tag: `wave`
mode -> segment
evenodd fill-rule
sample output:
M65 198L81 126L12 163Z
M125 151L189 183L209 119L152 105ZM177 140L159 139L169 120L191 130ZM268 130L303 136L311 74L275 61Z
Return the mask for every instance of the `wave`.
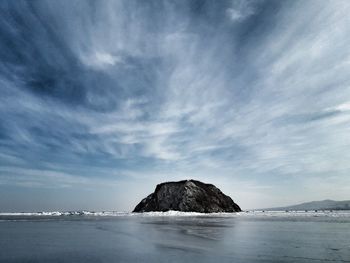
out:
M131 212L103 211L99 212L89 211L67 211L63 212L59 211L55 211L49 212L44 211L42 212L20 212L0 213L0 216L33 216L48 217L55 216L53 217L62 216L102 216L141 217L309 217L309 216L313 217L317 216L324 217L350 217L350 211L248 211L233 213L209 213L187 212L176 211L158 212L133 213Z

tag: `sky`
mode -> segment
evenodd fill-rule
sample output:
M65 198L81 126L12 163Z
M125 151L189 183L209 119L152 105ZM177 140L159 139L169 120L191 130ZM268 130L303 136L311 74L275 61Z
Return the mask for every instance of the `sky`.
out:
M0 211L112 210L131 211L138 202L153 191L159 182L193 179L214 184L244 209L279 206L314 200L332 199L341 200L350 199L350 18L350 2L345 0L301 1L257 1L138 0L107 0L19 1L3 0L0 4Z

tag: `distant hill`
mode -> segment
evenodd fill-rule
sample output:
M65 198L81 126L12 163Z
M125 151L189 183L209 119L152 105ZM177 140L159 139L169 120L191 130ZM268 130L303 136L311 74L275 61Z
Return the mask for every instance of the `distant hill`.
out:
M341 201L327 200L323 200L321 201L316 201L308 202L290 206L282 207L268 208L260 209L258 210L277 211L283 211L287 210L291 211L316 210L350 210L350 200Z

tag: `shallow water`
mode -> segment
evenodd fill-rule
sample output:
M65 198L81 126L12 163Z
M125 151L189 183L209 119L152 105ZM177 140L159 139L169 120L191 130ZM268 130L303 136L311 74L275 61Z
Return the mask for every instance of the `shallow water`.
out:
M350 262L350 213L344 212L326 212L322 213L306 212L293 213L275 212L264 213L260 212L231 214L192 214L172 212L166 213L133 214L125 213L85 213L71 215L55 213L17 214L0 214L0 262Z

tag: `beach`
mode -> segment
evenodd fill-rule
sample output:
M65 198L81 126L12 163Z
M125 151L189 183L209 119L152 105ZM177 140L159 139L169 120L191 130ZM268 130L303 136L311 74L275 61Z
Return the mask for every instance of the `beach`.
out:
M228 214L211 214L183 213L171 211L163 213L159 212L142 214L107 212L94 213L90 212L50 213L0 213L0 262L138 262L350 262L350 212L247 212Z

